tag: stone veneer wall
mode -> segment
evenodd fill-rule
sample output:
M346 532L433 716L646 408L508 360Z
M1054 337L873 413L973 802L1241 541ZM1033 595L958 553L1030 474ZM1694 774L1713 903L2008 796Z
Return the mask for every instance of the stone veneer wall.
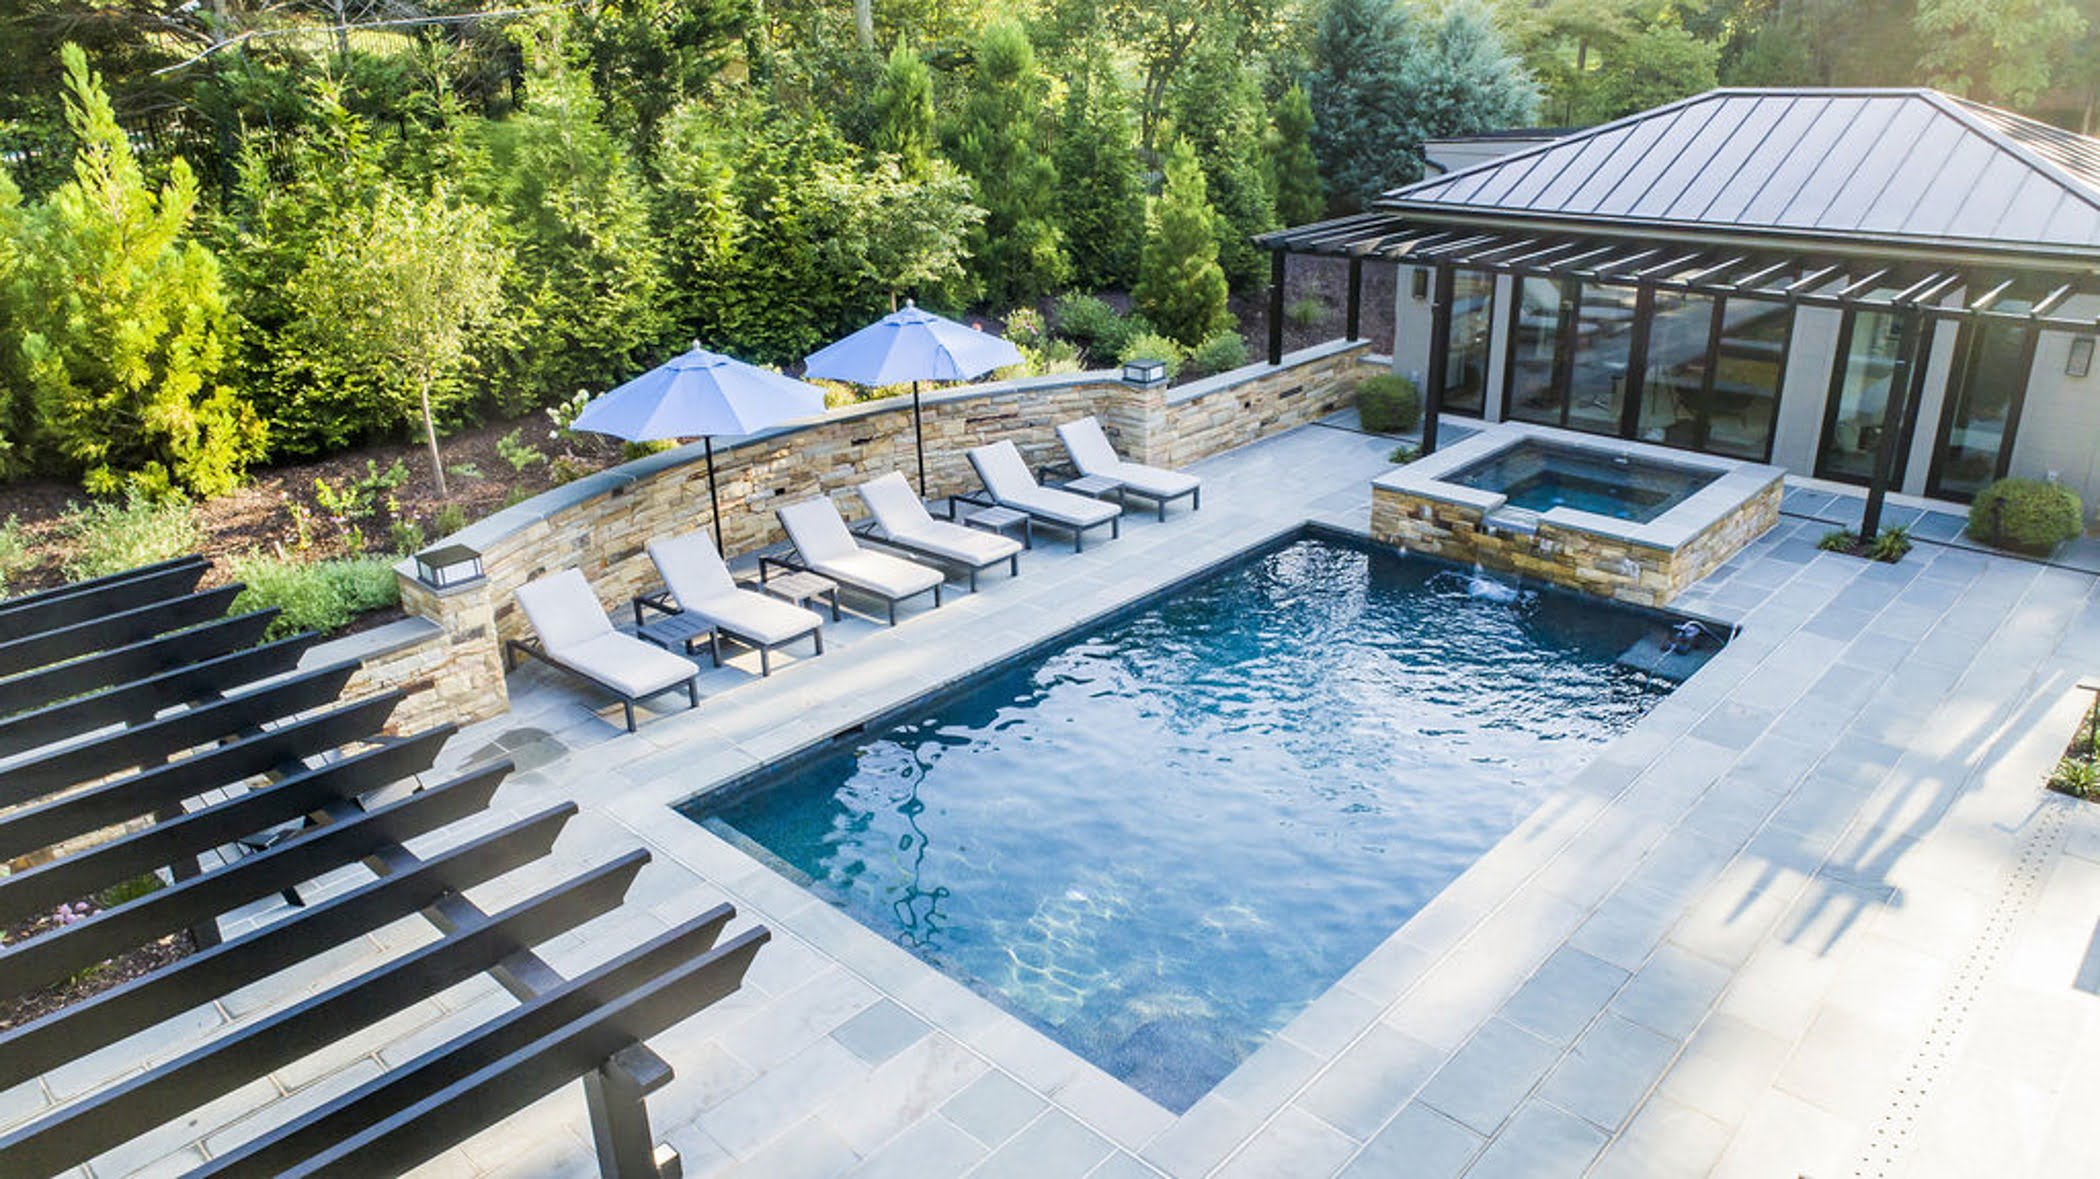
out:
M1642 606L1663 607L1777 522L1783 484L1777 479L1674 551L1541 521L1535 534L1481 527L1481 513L1475 508L1383 487L1373 487L1371 530L1377 540L1454 561L1474 563Z
M526 637L529 629L513 601L516 588L547 572L574 566L586 575L609 610L625 610L629 598L657 584L644 547L651 538L705 529L711 525L704 448L695 444L597 473L492 515L441 543L462 542L481 552L486 580L467 590L440 596L414 579L409 562L397 567L405 609L444 632L379 656L352 687L400 685L411 693L395 720L403 730L441 718L467 722L498 714L508 708L500 654L502 640ZM1003 438L1014 440L1032 467L1065 459L1053 427L1076 417L1096 415L1121 453L1135 461L1176 466L1318 419L1350 403L1355 380L1382 371L1364 342L1335 341L1290 354L1281 366L1254 365L1176 388L1137 388L1103 371L1002 382L928 394L923 399L929 498L978 487L964 450ZM846 497L855 486L887 471L915 472L911 402L905 397L838 408L817 421L716 444L715 456L725 547L733 557L782 540L773 509L818 494ZM849 519L863 514L857 503L842 497L841 507Z

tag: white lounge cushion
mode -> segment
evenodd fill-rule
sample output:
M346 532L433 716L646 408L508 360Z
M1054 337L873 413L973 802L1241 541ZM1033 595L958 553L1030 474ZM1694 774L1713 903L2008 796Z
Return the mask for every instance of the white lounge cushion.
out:
M823 576L897 600L933 589L944 581L941 571L896 556L868 551L856 542L829 498L819 498L781 508L776 512L804 564Z
M1041 487L1027 469L1025 462L1009 439L971 449L967 453L987 491L996 502L1067 526L1084 528L1107 522L1120 514L1120 508L1114 504L1069 492Z
M1010 558L1022 550L1021 543L1013 538L933 518L903 475L893 472L861 486L859 491L883 533L898 543L974 567L981 568Z
M680 537L650 541L647 551L680 609L736 635L769 646L806 634L822 625L819 614L764 594L738 587L706 533L695 532Z
M552 658L629 697L638 699L687 683L698 673L695 665L686 659L628 635L613 631L549 653Z
M1084 475L1111 478L1144 495L1159 498L1172 498L1191 493L1200 486L1199 478L1182 472L1127 461L1117 456L1096 418L1087 417L1059 425L1057 431L1076 468Z
M697 668L687 660L614 629L580 571L568 568L521 586L515 595L549 657L634 699L646 696L692 680Z

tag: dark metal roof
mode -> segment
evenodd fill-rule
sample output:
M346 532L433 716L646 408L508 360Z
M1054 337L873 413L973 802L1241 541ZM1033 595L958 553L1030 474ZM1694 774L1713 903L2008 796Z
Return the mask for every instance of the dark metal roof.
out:
M1716 90L1388 193L1376 203L1384 210L1440 221L1472 216L1754 235L1830 243L1869 241L2021 253L2087 253L2100 248L2100 141L1930 90Z

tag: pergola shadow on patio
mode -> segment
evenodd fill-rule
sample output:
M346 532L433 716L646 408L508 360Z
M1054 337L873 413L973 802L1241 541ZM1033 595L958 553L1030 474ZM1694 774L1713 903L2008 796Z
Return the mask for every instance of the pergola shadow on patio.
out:
M492 913L463 894L546 856L578 807L565 801L461 837L445 829L476 820L513 767L508 759L485 760L441 780L430 772L455 725L399 737L382 731L403 694L397 689L343 702L358 662L303 662L318 640L311 632L260 643L277 610L225 616L241 585L196 591L208 563L192 556L0 603L0 849L14 870L0 878L0 925L45 927L0 949L0 994L15 999L80 977L159 939L188 932L191 953L0 1033L0 1092L9 1092L170 1022L220 1024L230 996L351 948L387 926L421 914L439 935L335 985L227 1027L183 1052L61 1101L0 1138L0 1174L45 1176L85 1165L124 1174L132 1164L105 1159L131 1142L209 1106L485 971L518 1005L361 1084L293 1103L244 1140L189 1157L200 1173L369 1175L402 1171L581 1077L604 1175L675 1175L677 1156L656 1146L644 1098L671 1081L671 1067L640 1042L736 990L768 932L762 925L724 937L736 910L722 903L572 978L557 972L533 948L617 910L650 855L637 847ZM221 918L281 892L293 914L238 936L222 937ZM323 877L345 887L309 891Z

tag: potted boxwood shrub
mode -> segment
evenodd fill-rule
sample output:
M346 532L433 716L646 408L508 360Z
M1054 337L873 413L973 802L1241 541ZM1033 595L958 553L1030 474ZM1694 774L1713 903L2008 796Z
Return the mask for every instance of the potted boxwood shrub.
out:
M1413 429L1419 421L1421 409L1420 397L1415 382L1406 376L1395 374L1383 374L1361 380L1355 389L1361 427L1370 433L1397 433Z
M2083 506L2079 493L2065 484L2010 477L1987 486L1972 500L1967 527L1968 535L1982 543L2032 555L2047 556L2062 542L2078 537L2083 530Z

